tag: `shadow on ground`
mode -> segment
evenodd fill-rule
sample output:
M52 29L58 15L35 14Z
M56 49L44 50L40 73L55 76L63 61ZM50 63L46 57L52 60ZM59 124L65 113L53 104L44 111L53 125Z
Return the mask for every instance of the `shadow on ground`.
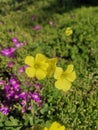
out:
M51 17L52 15L52 14L56 13L61 14L68 12L77 8L79 8L83 6L86 7L91 7L92 6L93 7L98 6L98 0L77 0L79 1L75 0L52 0L50 4L48 6L44 6L42 9L45 14Z
M9 2L5 1L0 1L0 13L1 15L5 15L11 11L19 11L26 10L28 6L35 5L37 6L38 2L42 1L43 2L43 6L42 9L45 13L47 16L47 13L51 15L54 13L59 13L61 14L67 12L76 8L80 8L82 6L98 6L98 0L77 0L79 1L75 0L36 0L38 1L32 0L14 0L16 1L11 0L7 1ZM46 5L48 6L44 6L44 2L50 3Z

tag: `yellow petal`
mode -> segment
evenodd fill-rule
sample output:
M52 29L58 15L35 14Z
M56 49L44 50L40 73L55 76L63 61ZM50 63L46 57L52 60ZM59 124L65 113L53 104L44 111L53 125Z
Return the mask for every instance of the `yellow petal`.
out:
M65 83L65 87L63 86L62 90L66 92L69 90L70 90L71 86L72 86L71 82L70 82L66 80L64 80Z
M45 127L43 130L47 130L49 129Z
M58 63L57 62L57 58L50 58L52 59L48 59L47 62L54 64Z
M57 58L54 58L50 59L47 61L49 64L47 71L47 77L51 77L54 73L56 68Z
M69 27L68 27L65 32L66 36L70 36L73 32L73 30Z
M67 91L69 90L71 86L71 82L68 81L64 79L63 80L59 79L61 80L57 80L55 83L55 87L62 90L66 92Z
M39 80L44 79L46 76L47 72L40 69L37 69L36 72L36 78Z
M45 72L48 68L49 64L44 62L39 63L41 64L40 69L44 70Z
M65 126L61 126L58 130L65 130Z
M61 76L63 72L63 69L60 67L56 67L56 69L54 75L55 80L56 79L60 79Z
M66 79L71 82L73 82L76 78L76 74L74 70L72 73L68 74L67 75Z
M46 56L45 56L42 54L38 53L35 58L35 62L39 62L46 61L47 60Z
M29 68L26 68L25 73L26 71L27 76L30 77L34 78L35 76L35 69L31 67L27 67Z
M59 129L61 125L57 122L55 122L57 121L53 122L49 130L58 130L58 127Z
M73 70L74 66L72 64L68 65L68 66L64 73L71 73Z
M30 56L26 56L25 60L25 64L26 64L32 67L34 64L34 57Z

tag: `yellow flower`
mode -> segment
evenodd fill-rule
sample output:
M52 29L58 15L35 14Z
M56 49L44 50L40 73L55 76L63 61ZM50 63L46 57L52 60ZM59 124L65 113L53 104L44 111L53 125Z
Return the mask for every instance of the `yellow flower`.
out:
M45 127L43 130L65 130L65 126L62 126L62 125L55 121L55 122L52 123L49 129Z
M35 77L39 80L40 80L46 77L47 73L47 69L49 65L48 64L46 61L47 58L43 55L39 53L40 54L37 54L35 58L31 56L27 56L25 59L25 65L26 63L29 67L26 68L26 73L28 76L29 77L35 78L33 77Z
M63 69L59 67L56 67L56 71L55 72L54 77L57 81L55 83L55 87L62 90L66 92L67 91L69 90L71 86L73 81L76 79L76 74L74 70L73 72L73 67L74 67L72 64L68 65L67 69L65 70L67 71L63 71Z
M65 35L68 36L72 35L73 31L69 26L65 31Z
M47 61L49 65L47 71L47 77L51 77L54 73L56 68L57 58L50 58L52 59L47 59Z
M43 130L47 130L49 129L45 127Z

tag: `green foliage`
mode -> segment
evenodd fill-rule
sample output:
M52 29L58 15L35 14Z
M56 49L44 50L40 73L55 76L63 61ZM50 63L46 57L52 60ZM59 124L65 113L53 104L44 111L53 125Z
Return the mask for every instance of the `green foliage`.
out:
M77 79L69 92L65 94L65 93L54 88L54 83L53 79L48 80L40 81L44 86L43 97L43 103L42 107L38 107L34 105L32 112L21 115L18 111L14 111L7 116L5 116L0 113L0 129L9 130L22 130L32 129L37 130L42 128L39 127L47 126L55 120L65 125L67 130L98 130L98 77L98 7L80 7L83 5L76 2L76 6L70 1L63 0L61 5L54 0L40 0L36 2L32 0L26 1L20 1L4 0L0 2L0 50L6 47L13 46L11 39L13 37L17 37L20 42L26 42L29 44L16 50L17 59L14 59L15 65L13 72L17 73L18 68L22 65L24 65L24 60L25 56L30 55L34 56L39 52L44 54L49 57L58 57L59 61L58 65L62 66L64 69L68 64L73 63L77 74ZM5 69L8 74L9 70L6 70L7 63L12 60L0 55L0 77L6 78ZM71 27L74 33L69 37L65 37L65 30L67 27ZM35 25L40 25L42 29L38 30L33 29ZM21 81L25 81L21 75L18 75L18 77ZM32 22L32 16L35 15L36 19ZM53 21L53 26L49 25L49 21ZM34 125L38 125L39 126L32 127L30 127ZM16 112L16 114L13 113Z

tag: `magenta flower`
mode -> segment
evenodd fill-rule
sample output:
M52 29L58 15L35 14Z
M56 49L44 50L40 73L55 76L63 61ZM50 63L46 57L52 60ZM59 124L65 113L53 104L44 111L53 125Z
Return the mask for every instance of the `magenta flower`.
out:
M41 97L38 92L33 92L35 93L30 93L31 98L38 104L41 102Z
M18 43L14 43L14 45L16 48L20 48L22 46L26 46L27 45L26 41L25 43L20 42L22 43L16 42Z
M32 108L32 106L28 106L28 110L31 110Z
M5 93L9 91L10 89L10 85L9 84L5 84L4 87L4 89Z
M20 89L20 85L21 84L17 83L13 85L13 89L16 91L19 91Z
M9 85L5 85L4 90L5 99L8 101L14 100L13 99L15 92L12 87L12 86Z
M5 115L6 115L10 112L10 108L6 105L5 104L1 104L0 111L1 112Z
M13 78L12 77L9 81L9 82L13 87L17 82L17 80Z
M22 45L21 44L17 42L18 43L14 43L14 45L16 48L20 48Z
M25 113L27 109L26 110L26 106L25 105L22 109L22 113Z
M23 108L22 109L22 113L26 112L27 108L27 93L25 92L21 92L23 93L20 93L19 97L21 100L20 104L21 104Z
M8 48L5 48L5 49L1 51L1 53L3 56L12 57L13 59L14 55L14 54L16 50L16 49L12 47Z
M20 104L23 106L26 106L27 104L27 103L26 99L23 99Z
M27 96L27 93L26 92L22 92L21 94L20 92L19 98L22 98L20 99L26 100Z
M21 93L16 93L15 92L14 97L15 100L19 99L19 94Z
M20 85L17 79L11 78L9 81L10 85L12 85L12 86L15 91L19 91L20 89Z
M25 71L25 67L23 66L24 67L20 67L18 70L19 73L23 73Z
M15 91L13 90L9 90L8 92L6 91L5 95L6 99L10 101L15 99L13 98L15 93Z
M14 43L18 43L18 39L15 37L14 37L10 40Z
M34 30L40 30L42 28L38 25L35 25L34 28Z
M24 46L28 44L26 43L19 42L17 38L15 36L14 39L13 37L11 41L15 44L13 45L17 48L21 48L19 47Z
M1 98L2 100L0 101L1 105L0 106L0 112L6 115L10 113L11 109L13 112L14 104L18 104L17 103L21 105L22 109L22 113L26 113L24 112L29 111L32 109L32 105L31 102L32 100L36 102L37 106L40 106L42 101L41 98L40 94L38 92L36 88L36 90L34 93L33 90L28 92L26 92L20 88L21 83L20 82L15 74L11 74L11 78L5 82L4 80L0 80L0 86L4 86L2 88L1 94ZM41 83L40 85L37 81L35 84L35 87L39 89L41 89L42 88ZM33 80L32 82L30 82L28 80L27 86L33 85L32 84ZM13 62L9 62L9 66L11 67L13 66ZM26 69L24 68L28 66L23 66L23 69Z
M8 63L8 67L11 68L12 68L15 63L12 61Z
M34 84L37 89L42 89L42 85L38 83L36 83Z

